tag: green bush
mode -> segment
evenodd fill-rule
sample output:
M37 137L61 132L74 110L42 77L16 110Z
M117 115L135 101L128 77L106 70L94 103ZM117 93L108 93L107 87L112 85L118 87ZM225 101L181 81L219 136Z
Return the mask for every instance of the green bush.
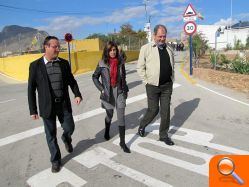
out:
M221 65L225 66L225 68L228 68L228 66L231 62L232 61L228 60L224 54L222 54L221 53L220 58Z
M227 44L226 47L225 51L226 50L227 51L228 50L232 50L232 48L231 44Z
M221 53L220 58L221 64L226 64L230 63L230 62L223 53L222 55Z
M241 50L245 48L245 47L242 43L240 39L237 40L235 37L234 44L234 49L237 50Z
M246 49L249 49L249 36L247 36L246 43Z
M249 74L249 61L243 61L242 57L241 59L237 54L236 56L233 60L232 62L232 66L231 66L234 72L244 74Z
M211 63L213 68L216 69L217 62L219 61L219 53L214 52L210 52L210 61Z

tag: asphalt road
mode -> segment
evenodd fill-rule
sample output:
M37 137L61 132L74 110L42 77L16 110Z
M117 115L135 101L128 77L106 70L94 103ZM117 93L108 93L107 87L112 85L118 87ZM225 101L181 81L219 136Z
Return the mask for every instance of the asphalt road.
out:
M58 127L58 141L62 154L63 169L57 174L52 174L50 170L49 153L42 124L42 120L32 121L29 115L27 99L27 83L21 83L9 82L2 78L0 82L0 163L0 186L10 186L14 187L27 186L84 186L89 187L96 186L137 186L164 186L193 187L208 186L208 164L213 155L222 154L249 154L249 148L248 140L249 134L249 99L247 95L219 86L197 80L197 84L190 83L180 72L180 64L176 63L176 79L172 96L171 113L171 127L170 134L177 145L170 147L158 141L158 129L160 121L160 115L146 128L147 133L146 137L141 138L136 135L139 122L146 109L147 104L144 86L136 72L136 64L127 64L127 80L130 90L127 102L126 113L126 140L132 152L132 154L124 154L118 145L118 128L115 114L111 128L111 138L108 142L103 139L104 127L104 111L100 108L99 95L91 80L91 73L84 74L76 77L84 98L80 106L73 105L73 114L75 118L76 127L73 137L74 152L70 154L66 152L61 139L62 129ZM178 62L182 60L182 54L178 53L176 58Z

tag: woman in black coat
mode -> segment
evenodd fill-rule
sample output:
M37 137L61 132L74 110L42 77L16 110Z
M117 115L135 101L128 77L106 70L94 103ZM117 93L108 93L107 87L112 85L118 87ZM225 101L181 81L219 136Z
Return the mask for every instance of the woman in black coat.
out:
M100 94L101 106L106 110L105 125L105 130L104 139L109 140L110 138L109 133L111 122L113 116L114 108L116 108L117 116L119 127L120 145L124 152L129 153L131 152L125 143L125 114L126 100L128 92L128 87L126 81L126 75L124 62L121 57L120 59L117 45L113 41L109 41L106 45L103 51L102 58L99 62L92 77L94 83L97 88L101 93ZM101 76L101 81L99 80Z

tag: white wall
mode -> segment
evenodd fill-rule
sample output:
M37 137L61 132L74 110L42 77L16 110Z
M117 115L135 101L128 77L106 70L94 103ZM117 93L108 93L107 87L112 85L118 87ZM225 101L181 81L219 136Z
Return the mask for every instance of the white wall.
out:
M238 40L238 39L241 40L242 44L246 45L246 40L249 35L249 28L245 28L243 29L236 29L228 30L224 29L224 33L217 37L217 49L225 49L228 43L231 47L234 47L234 43L235 39ZM198 25L197 28L197 32L202 33L205 39L208 40L208 44L211 48L215 48L215 33L220 26L218 25Z

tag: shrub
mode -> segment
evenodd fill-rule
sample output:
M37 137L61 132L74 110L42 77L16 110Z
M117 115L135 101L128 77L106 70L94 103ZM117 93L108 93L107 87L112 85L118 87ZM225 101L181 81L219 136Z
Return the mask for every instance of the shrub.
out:
M245 48L245 47L242 43L240 39L237 40L235 37L234 44L234 49L237 50L241 50Z
M219 53L215 52L210 52L210 61L212 65L212 68L216 69L217 62L219 61Z
M230 62L232 61L228 60L224 54L222 54L221 53L220 58L221 65L224 65L226 69L227 67L228 69L228 64L232 63Z
M249 61L245 61L237 55L236 56L233 60L232 62L232 66L231 66L234 72L244 74L249 74Z

